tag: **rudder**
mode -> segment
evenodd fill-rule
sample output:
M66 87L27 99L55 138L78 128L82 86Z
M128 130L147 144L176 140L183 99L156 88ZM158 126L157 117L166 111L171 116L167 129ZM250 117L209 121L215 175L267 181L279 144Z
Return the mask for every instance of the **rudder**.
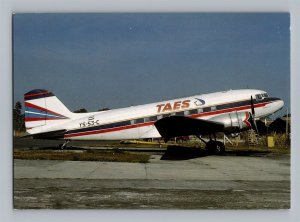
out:
M41 89L36 89L31 91L24 94L25 112L25 123L26 129L30 129L41 126L45 125L52 124L71 118L72 114L64 104L51 92L47 90Z

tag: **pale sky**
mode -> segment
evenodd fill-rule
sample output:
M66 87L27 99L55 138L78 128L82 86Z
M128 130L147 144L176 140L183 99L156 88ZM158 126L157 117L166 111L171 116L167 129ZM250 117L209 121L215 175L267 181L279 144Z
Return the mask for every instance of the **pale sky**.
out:
M248 88L266 90L271 96L282 98L287 106L290 106L290 17L288 13L146 13L137 13L57 14L16 14L13 18L14 101L23 101L23 94L37 88L50 90L72 111L83 107L90 111L95 111L102 107L116 108L142 104L181 97L230 89Z

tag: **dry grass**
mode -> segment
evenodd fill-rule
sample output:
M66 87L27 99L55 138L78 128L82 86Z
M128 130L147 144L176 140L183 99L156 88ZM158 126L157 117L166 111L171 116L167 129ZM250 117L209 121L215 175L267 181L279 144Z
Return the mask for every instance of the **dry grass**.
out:
M255 146L250 146L246 144L241 143L237 146L226 144L226 150L229 151L243 152L247 152L252 153L250 152L267 153L271 153L280 155L285 154L290 154L290 146L279 146L275 144L275 146L271 148L267 147L266 143L266 141L264 145L262 141L261 143Z
M289 139L286 134L279 134L273 133L275 134L270 135L274 137L275 146L284 148L289 146L290 142Z
M226 144L226 150L229 151L241 151L258 152L264 152L280 154L290 154L290 147L280 147L276 146L271 148L269 148L266 146L259 145L255 146L250 146L241 144L238 146L233 146L229 144Z
M14 159L22 159L45 160L59 160L82 161L97 161L120 162L130 162L147 163L150 156L146 154L135 154L126 152L116 151L96 151L90 150L81 152L61 151L37 150L27 150L25 151L14 151Z

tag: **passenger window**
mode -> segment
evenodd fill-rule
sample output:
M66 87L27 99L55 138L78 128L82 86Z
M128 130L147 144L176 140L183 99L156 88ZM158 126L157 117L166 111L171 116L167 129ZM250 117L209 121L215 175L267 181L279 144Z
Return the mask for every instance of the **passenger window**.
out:
M144 123L144 118L139 118L141 119L136 119L135 122L136 124L143 123Z
M199 113L203 113L203 109L197 109L198 114Z
M184 116L184 112L178 112L177 111L176 116Z
M161 116L160 114L158 117L157 115L157 120L159 120L163 118L162 114Z
M184 116L190 115L188 114L191 112L187 111L184 111Z
M170 114L166 114L162 115L162 118L165 118L170 116Z
M148 118L150 119L148 120L152 121L156 121L157 120L157 116L153 116Z
M190 110L190 114L193 115L193 114L197 114L197 110Z
M216 110L216 106L212 106L211 109L211 111L215 111Z
M122 126L126 125L130 125L131 123L131 121L125 121L121 123Z
M133 125L135 124L135 120L130 120L130 124Z
M149 122L149 117L145 117L144 120L144 122Z

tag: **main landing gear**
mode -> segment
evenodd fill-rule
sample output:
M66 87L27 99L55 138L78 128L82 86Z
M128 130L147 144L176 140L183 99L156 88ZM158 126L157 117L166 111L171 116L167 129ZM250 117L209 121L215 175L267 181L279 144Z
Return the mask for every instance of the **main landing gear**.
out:
M70 140L65 140L64 143L59 145L60 150L61 149L64 149L69 142L70 144Z
M225 145L221 142L216 140L216 136L214 133L214 139L213 141L210 134L210 140L208 142L203 139L198 135L196 135L198 138L206 144L205 148L207 153L210 155L223 155L225 151Z

